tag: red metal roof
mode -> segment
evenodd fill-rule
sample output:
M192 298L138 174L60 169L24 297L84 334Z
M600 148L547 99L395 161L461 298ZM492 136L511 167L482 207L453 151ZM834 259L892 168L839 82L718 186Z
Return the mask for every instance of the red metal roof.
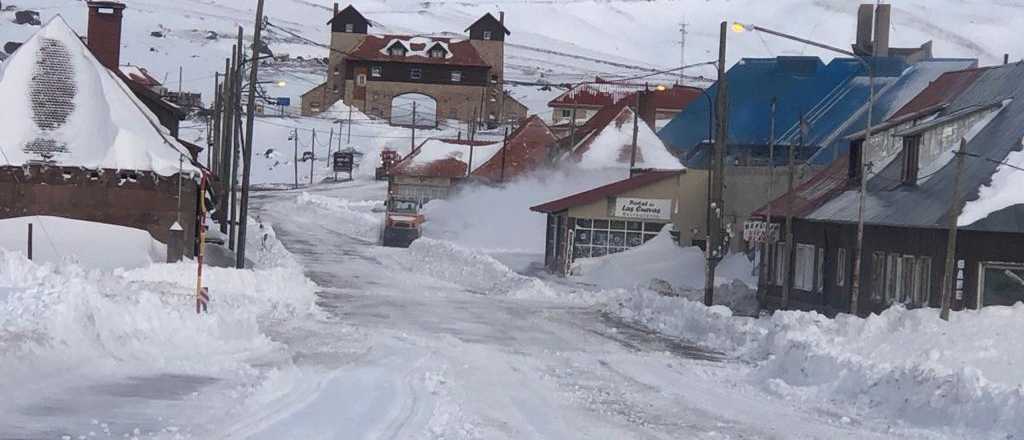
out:
M390 173L393 175L412 176L427 177L437 177L458 178L466 176L468 165L464 162L455 158L449 158L441 159L422 164L413 164L412 159L420 152L418 151L407 156L401 161L394 166Z
M349 58L371 61L394 62L424 64L434 64L468 66L489 67L469 40L456 40L449 38L412 36L404 35L368 35L363 41L348 53ZM451 53L451 57L438 58L409 54L405 56L392 56L387 54L385 49L396 40L403 42L407 49L414 52L428 50L436 43L443 43ZM424 43L420 40L430 40Z
M930 109L937 109L944 104L948 104L965 90L988 68L986 67L944 73L930 83L927 87L890 117L893 120Z
M146 87L155 87L163 85L156 79L144 68L138 66L128 65L124 65L119 67L120 72L134 82Z
M493 181L512 178L536 169L546 163L549 147L558 141L547 125L538 115L532 115L517 130L510 135L508 143L485 163L472 172L474 176Z
M662 180L680 175L683 171L652 171L633 176L629 178L596 188L529 208L533 211L545 213L555 213L567 210L572 207L584 205L591 203L632 190L644 187Z
M635 100L635 92L645 87L640 85L603 82L599 78L598 83L579 84L549 102L549 107L590 107L597 108L625 101L633 105ZM676 86L660 91L651 89L650 96L654 100L656 109L681 111L691 102L702 94L698 88L680 86Z
M787 207L791 202L792 216L801 217L809 214L829 201L847 189L849 181L849 156L845 155L835 160L826 168L799 185L793 191L784 194L755 211L751 216L764 218L767 214L767 210L770 205L772 217L776 218L787 215ZM783 168L777 172L786 172Z

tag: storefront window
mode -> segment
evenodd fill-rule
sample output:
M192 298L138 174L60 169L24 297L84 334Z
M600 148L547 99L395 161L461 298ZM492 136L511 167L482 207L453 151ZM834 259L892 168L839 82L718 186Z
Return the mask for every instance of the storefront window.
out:
M639 246L656 237L659 231L665 227L666 223L654 222L587 219L575 219L575 227L574 258L596 257L624 251L630 248Z

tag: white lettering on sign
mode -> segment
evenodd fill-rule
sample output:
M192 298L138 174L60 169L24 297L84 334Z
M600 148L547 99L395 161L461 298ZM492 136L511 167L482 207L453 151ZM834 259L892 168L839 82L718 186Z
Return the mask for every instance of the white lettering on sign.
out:
M623 218L645 219L658 220L671 220L671 210L672 200L668 199L621 198L616 198L613 216Z

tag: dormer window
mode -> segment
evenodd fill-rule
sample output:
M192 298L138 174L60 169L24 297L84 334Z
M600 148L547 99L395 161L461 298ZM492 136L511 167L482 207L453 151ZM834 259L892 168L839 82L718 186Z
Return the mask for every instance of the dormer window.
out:
M399 42L395 42L388 50L389 56L402 57L406 56L407 51L404 45Z
M901 177L902 183L908 185L916 185L918 177L920 152L921 134L907 136L903 138L903 150L902 154L903 162Z
M483 40L492 40L493 35L491 31L484 31L483 30L482 35Z
M435 45L429 52L429 58L445 58L447 52L443 47L439 45Z
M349 33L353 33L354 31L354 24L350 23L348 23L344 25L344 32Z

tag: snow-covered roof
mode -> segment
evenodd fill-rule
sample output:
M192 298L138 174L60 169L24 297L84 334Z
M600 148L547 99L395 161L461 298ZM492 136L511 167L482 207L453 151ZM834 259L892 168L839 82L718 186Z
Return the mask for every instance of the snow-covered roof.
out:
M61 166L151 171L167 176L179 172L179 157L191 158L188 150L172 137L153 114L133 95L127 85L101 64L60 16L56 16L20 47L0 68L0 102L4 102L4 117L0 119L0 147L5 165L19 166L34 162L45 162ZM183 166L186 174L199 171L186 159Z
M613 168L629 164L632 156L632 145L635 117L632 108L620 104L601 111L603 112L618 109L616 115L603 126L596 129L585 138L575 147L574 154L577 158L581 167L590 169ZM668 149L663 142L647 124L641 120L637 130L637 148L635 168L666 170L681 170L685 167Z
M502 142L479 146L447 142L437 139L429 139L420 145L417 150L402 160L396 167L394 174L406 175L440 177L463 177L482 166L496 154L502 148ZM470 171L470 149L472 149L472 168Z

